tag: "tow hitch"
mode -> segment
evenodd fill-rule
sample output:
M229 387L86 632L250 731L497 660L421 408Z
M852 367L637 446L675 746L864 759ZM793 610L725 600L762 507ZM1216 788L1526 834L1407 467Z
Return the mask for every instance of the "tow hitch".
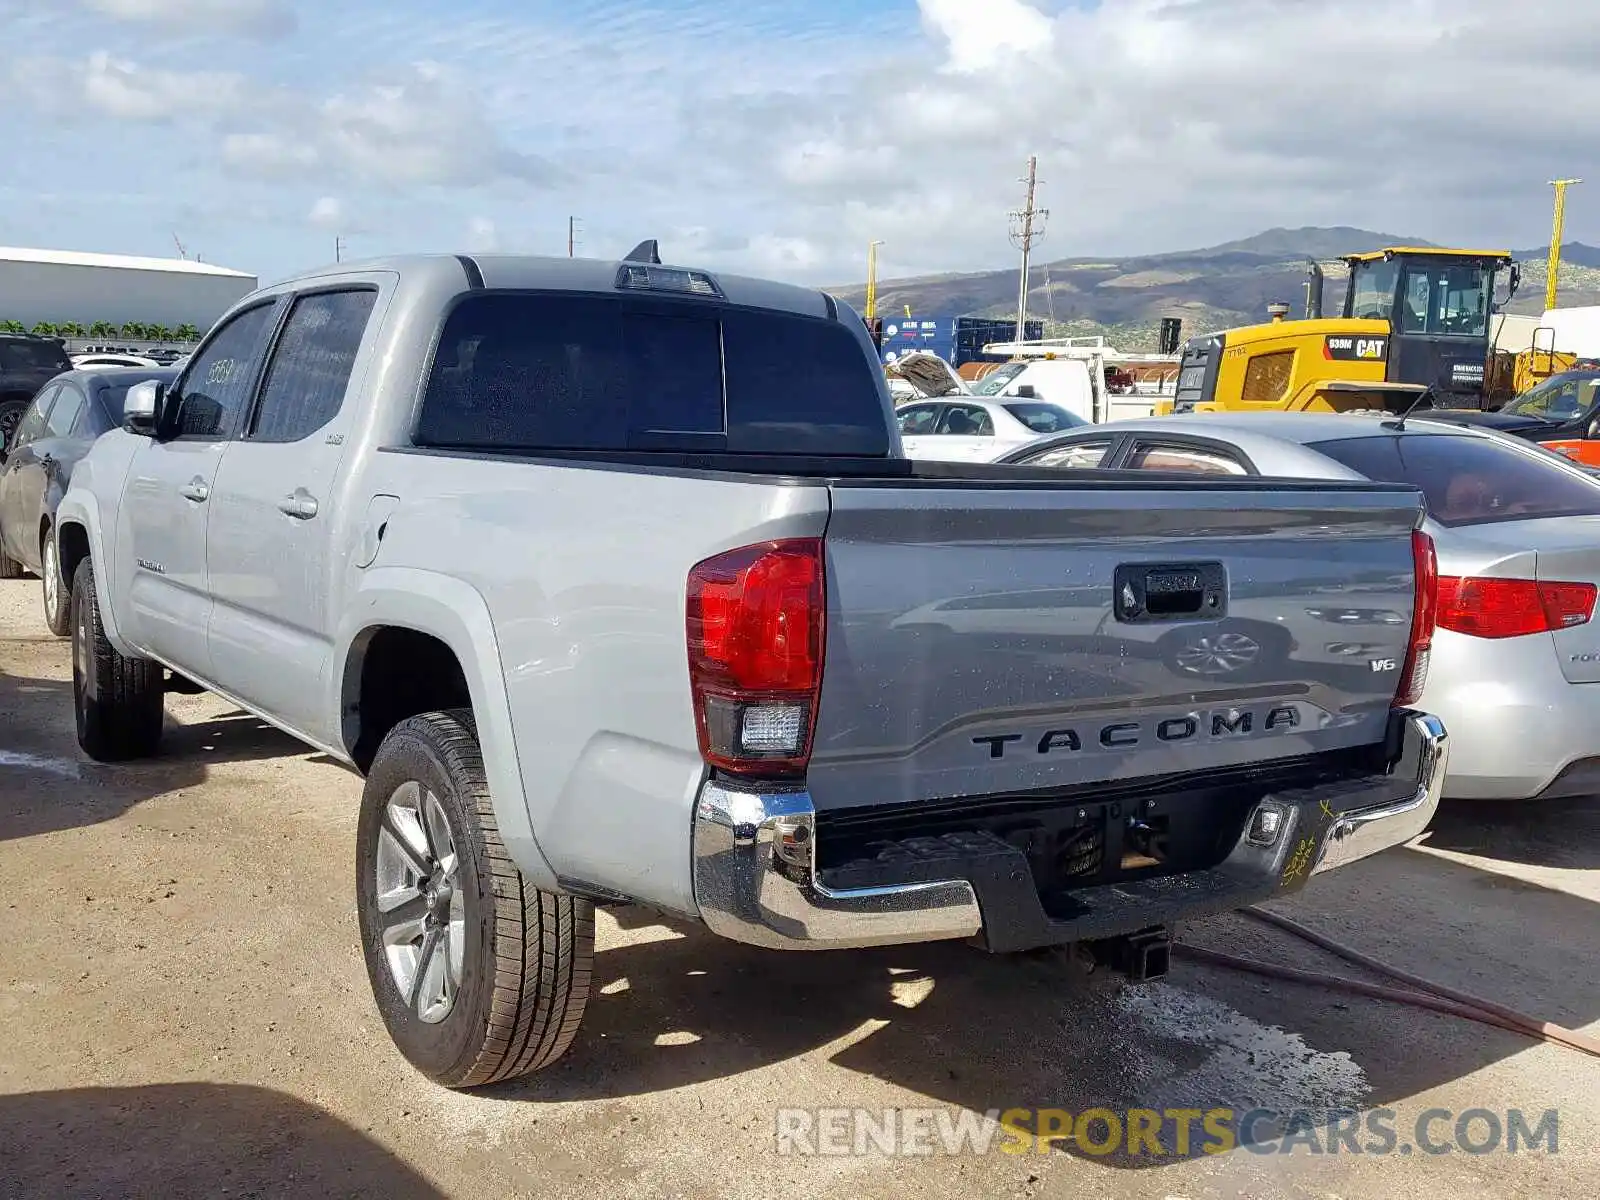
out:
M1168 973L1171 953L1171 929L1167 926L1154 926L1131 934L1089 942L1088 949L1095 962L1123 973L1136 982L1145 982L1160 979Z

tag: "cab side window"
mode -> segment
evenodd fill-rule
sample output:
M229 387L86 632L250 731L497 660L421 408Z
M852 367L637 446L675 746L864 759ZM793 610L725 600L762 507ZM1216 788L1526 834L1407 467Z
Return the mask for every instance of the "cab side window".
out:
M249 437L258 442L296 442L328 424L339 414L377 293L364 289L311 294L297 299L286 322L269 367Z
M176 440L224 440L233 437L258 375L276 308L276 302L267 302L232 317L196 355L185 372L169 416L163 419L169 436Z

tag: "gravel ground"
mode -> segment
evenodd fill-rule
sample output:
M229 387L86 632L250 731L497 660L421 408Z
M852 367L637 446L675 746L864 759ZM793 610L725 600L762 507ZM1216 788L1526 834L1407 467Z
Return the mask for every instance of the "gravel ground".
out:
M84 761L73 741L68 647L43 630L35 580L0 583L0 1191L0 1196L292 1196L769 1197L1011 1196L1112 1197L1592 1197L1600 1192L1600 1061L1447 1016L1180 962L1162 984L1120 988L1056 955L1000 960L949 944L853 954L785 955L738 947L630 908L601 914L594 1000L574 1051L548 1073L478 1095L450 1094L423 1081L392 1050L373 1006L357 946L351 878L359 779L215 699L171 697L164 757L115 769ZM1283 911L1390 961L1558 1022L1600 1033L1600 807L1587 800L1539 807L1451 807L1423 840L1320 881ZM1176 1155L1101 1153L1071 1142L1041 1152L936 1154L780 1154L775 1110L838 1106L982 1113L1013 1108L1395 1110L1395 1153L1315 1153L1333 1140L1323 1117L1291 1149L1269 1135L1225 1153ZM1418 1116L1430 1109L1559 1110L1559 1152L1406 1154ZM1186 927L1190 942L1321 970L1338 967L1327 955L1240 917Z

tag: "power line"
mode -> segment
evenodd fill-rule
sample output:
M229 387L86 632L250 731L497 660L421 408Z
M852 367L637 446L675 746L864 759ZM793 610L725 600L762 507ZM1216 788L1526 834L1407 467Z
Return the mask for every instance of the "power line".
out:
M1029 263L1033 245L1044 237L1044 226L1049 214L1048 210L1036 208L1037 181L1037 155L1028 158L1028 173L1024 181L1027 185L1025 207L1021 210L1010 213L1010 241L1021 251L1018 310L1015 340L1020 341L1026 340L1027 301L1029 286Z

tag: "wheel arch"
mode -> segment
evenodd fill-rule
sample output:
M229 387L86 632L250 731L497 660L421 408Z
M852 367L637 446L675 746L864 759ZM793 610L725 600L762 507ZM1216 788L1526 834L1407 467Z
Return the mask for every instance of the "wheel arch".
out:
M393 567L368 571L346 608L348 616L341 628L329 683L334 693L329 699L339 717L337 733L350 760L365 772L382 738L398 721L435 707L471 707L495 813L502 837L519 868L542 889L557 890L556 876L540 848L530 819L495 630L485 599L464 581L421 569Z
M70 587L81 562L87 557L95 562L96 597L102 626L108 639L119 652L128 655L137 655L139 651L127 641L118 624L116 608L109 602L113 585L111 565L106 556L99 512L91 493L81 490L69 492L54 513L54 530L63 584Z

